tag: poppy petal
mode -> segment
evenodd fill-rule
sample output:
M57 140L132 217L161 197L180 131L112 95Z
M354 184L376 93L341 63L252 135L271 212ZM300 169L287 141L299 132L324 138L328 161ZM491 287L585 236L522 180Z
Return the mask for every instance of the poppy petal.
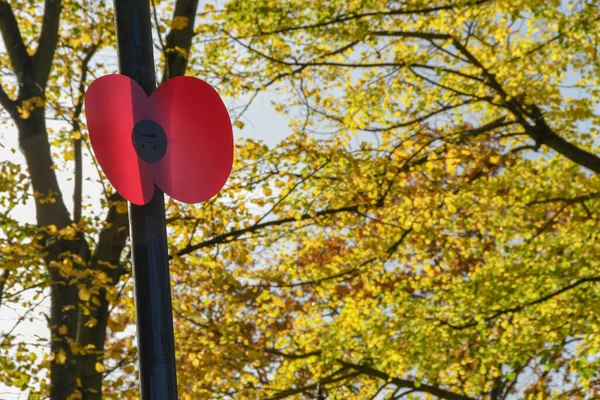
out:
M202 80L191 77L176 77L162 84L150 97L156 111L155 121L161 125L167 134L167 146L166 153L160 161L150 165L152 175L157 186L172 198L187 203L196 203L208 200L216 194L225 184L231 171L234 153L231 121L225 105L214 88Z
M147 163L139 159L134 147L132 139L132 130L135 122L153 113L152 105L142 88L134 81L123 75L114 74L104 76L95 80L89 87L85 95L86 118L90 139L95 155L107 178L119 194L132 203L140 205L145 204L150 201L154 192L154 185Z

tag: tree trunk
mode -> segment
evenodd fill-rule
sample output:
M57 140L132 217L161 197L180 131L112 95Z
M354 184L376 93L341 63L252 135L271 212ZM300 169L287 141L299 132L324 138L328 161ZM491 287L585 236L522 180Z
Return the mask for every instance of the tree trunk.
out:
M73 282L73 274L69 272L70 268L74 270L80 269L87 260L89 251L87 244L80 233L66 237L61 234L61 230L70 225L71 220L62 198L53 166L45 123L44 108L38 108L26 119L21 120L19 126L20 145L28 167L35 198L37 222L43 234L40 244L45 248L45 262L48 269L51 294L49 325L51 336L51 399L64 399L76 389L76 368L71 344L75 343L78 321L79 303L77 286Z
M106 332L109 316L109 302L107 298L107 291L103 289L98 293L97 298L100 304L92 309L89 316L80 315L77 337L77 341L80 347L89 349L78 356L77 367L82 387L83 398L87 400L101 399L103 378L102 374L96 370L96 363L102 363L105 346ZM90 261L89 268L94 271L104 272L111 281L110 284L116 285L123 271L120 265L120 257L125 245L128 234L128 217L126 213L119 213L116 204L110 208L106 221L108 225L100 234L94 255ZM85 326L92 317L97 321L95 326ZM112 199L116 203L125 201L115 194ZM111 264L112 268L106 267Z

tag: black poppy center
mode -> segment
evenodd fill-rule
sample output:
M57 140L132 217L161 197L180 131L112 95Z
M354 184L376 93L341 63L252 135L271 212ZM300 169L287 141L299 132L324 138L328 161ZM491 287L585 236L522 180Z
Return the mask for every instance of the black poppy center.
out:
M165 154L167 147L167 138L164 130L157 122L150 120L143 120L136 123L133 129L132 138L134 147L139 157L143 160L149 163L153 163L159 161Z

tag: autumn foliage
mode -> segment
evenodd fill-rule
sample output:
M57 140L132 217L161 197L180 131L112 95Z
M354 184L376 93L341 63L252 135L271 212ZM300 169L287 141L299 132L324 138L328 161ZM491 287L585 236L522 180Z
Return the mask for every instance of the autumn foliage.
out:
M399 0L263 0L208 3L186 0L152 2L163 80L186 73L207 80L232 102L230 113L235 126L243 129L248 109L267 92L276 110L290 119L289 131L276 147L251 139L238 139L234 169L225 190L204 204L192 206L170 201L167 208L180 399L435 399L468 400L595 398L600 395L600 318L596 311L600 292L598 110L600 7L592 0ZM70 0L22 1L0 1L0 30L5 45L0 53L1 103L9 134L18 136L23 159L0 163L0 284L2 308L18 309L19 317L1 329L0 381L35 398L138 398L134 313L126 205L92 166L82 109L84 88L97 76L116 71L112 8L103 1ZM50 331L31 340L12 333L13 325L23 326L41 312ZM26 224L14 215L22 203L35 204L36 224ZM71 184L57 180L57 171L67 171Z

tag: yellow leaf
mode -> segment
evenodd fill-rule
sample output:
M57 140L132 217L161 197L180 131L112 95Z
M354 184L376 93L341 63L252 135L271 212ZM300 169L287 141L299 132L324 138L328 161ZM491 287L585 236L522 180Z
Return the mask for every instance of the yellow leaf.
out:
M100 272L96 277L96 278L101 284L105 284L111 280L105 272Z
M174 17L171 24L171 28L174 30L181 30L185 28L189 25L189 18L188 18L184 16L177 16L175 17Z
M66 363L67 356L65 351L63 350L65 349L60 349L58 353L55 358L56 363L60 365L62 365Z
M91 296L90 292L85 288L81 288L78 293L79 298L83 301L89 301Z
M127 213L128 209L127 204L126 202L119 202L116 207L117 212L121 214L123 214Z
M239 120L235 120L233 124L238 128L241 129L243 129L245 125L245 123Z
M65 325L61 325L58 330L60 335L66 335L68 332L68 327Z
M451 213L455 213L457 210L456 206L451 202L448 201L446 204L447 204L448 211Z
M80 400L82 399L82 395L80 391L76 389L76 390L65 399L70 400ZM91 393L91 390L90 391Z
M104 367L103 363L98 362L96 363L95 364L95 370L99 373L101 373L105 371L105 367Z

